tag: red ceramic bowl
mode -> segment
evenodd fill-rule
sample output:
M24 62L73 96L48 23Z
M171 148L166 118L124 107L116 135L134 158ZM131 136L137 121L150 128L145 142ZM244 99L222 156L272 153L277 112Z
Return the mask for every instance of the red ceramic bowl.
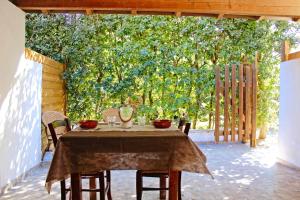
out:
M97 127L98 121L96 120L83 120L79 122L80 127L82 128L91 129Z
M154 124L155 128L169 128L171 126L171 122L173 121L164 119L162 120L154 120L153 122L153 126Z

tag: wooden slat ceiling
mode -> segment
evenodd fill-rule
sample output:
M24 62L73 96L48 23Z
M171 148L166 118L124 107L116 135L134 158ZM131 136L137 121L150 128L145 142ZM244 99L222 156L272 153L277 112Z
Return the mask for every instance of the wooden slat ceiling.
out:
M134 15L141 14L149 14L185 16L207 16L221 18L246 18L259 20L262 19L281 19L299 21L300 17L300 0L12 0L10 1L26 12L41 12L45 13L56 12L71 12L92 14L93 13L118 14L130 14Z

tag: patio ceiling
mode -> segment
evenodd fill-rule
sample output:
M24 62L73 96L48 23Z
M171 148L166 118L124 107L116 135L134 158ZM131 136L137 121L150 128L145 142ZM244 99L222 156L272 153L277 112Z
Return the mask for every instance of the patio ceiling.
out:
M41 12L45 13L54 12L71 12L92 14L93 13L116 14L134 14L132 15L143 14L171 15L182 16L207 16L221 18L246 18L258 20L263 19L278 19L299 21L300 17L300 0L218 0L84 0L21 0L11 0L15 5L27 12Z

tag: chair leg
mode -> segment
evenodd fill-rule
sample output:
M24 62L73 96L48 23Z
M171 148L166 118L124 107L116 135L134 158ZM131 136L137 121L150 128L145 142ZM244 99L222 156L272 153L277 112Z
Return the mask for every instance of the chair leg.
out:
M178 173L178 199L181 200L182 199L181 196L181 179L182 173L180 170Z
M96 189L96 178L92 177L90 178L89 179L89 189ZM90 200L96 200L96 192L90 192L89 196L90 194Z
M49 140L46 147L43 151L42 156L41 162L42 161L44 160L45 153L48 151L49 151L51 143Z
M61 190L61 200L66 200L66 185L65 180L64 180L60 182Z
M104 172L100 172L99 175L99 180L100 194L100 200L105 200L105 181Z
M143 183L143 179L142 175L140 171L137 171L136 176L136 194L137 200L142 200L142 191Z
M111 173L108 169L106 172L106 184L108 188L107 192L107 196L108 200L112 200L111 189Z
M160 188L166 188L166 178L163 174L161 177L160 175ZM160 200L166 200L166 190L160 190Z

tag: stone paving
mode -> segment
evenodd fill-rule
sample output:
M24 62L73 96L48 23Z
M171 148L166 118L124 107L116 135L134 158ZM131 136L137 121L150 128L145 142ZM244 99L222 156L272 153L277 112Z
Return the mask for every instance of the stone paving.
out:
M276 163L276 159L277 145L274 137L264 142L260 142L257 148L251 149L248 144L199 144L203 152L207 155L208 161L208 166L214 177L214 181L210 176L200 174L184 173L182 181L183 200L281 200L300 200L300 171L298 170L289 168L280 164ZM55 184L50 195L46 191L44 187L44 183L52 155L49 153L46 160L39 168L31 172L27 178L1 196L0 200L16 199L17 200L33 200L35 199L48 200L60 199L59 188L59 184ZM135 192L135 171L112 171L112 192L114 200L132 200L136 199ZM144 200L154 200L158 199L158 192L144 192L143 197ZM157 185L158 181L154 179L146 179L145 184L152 186ZM193 134L190 136L194 139L198 137ZM86 194L83 199L89 199Z

